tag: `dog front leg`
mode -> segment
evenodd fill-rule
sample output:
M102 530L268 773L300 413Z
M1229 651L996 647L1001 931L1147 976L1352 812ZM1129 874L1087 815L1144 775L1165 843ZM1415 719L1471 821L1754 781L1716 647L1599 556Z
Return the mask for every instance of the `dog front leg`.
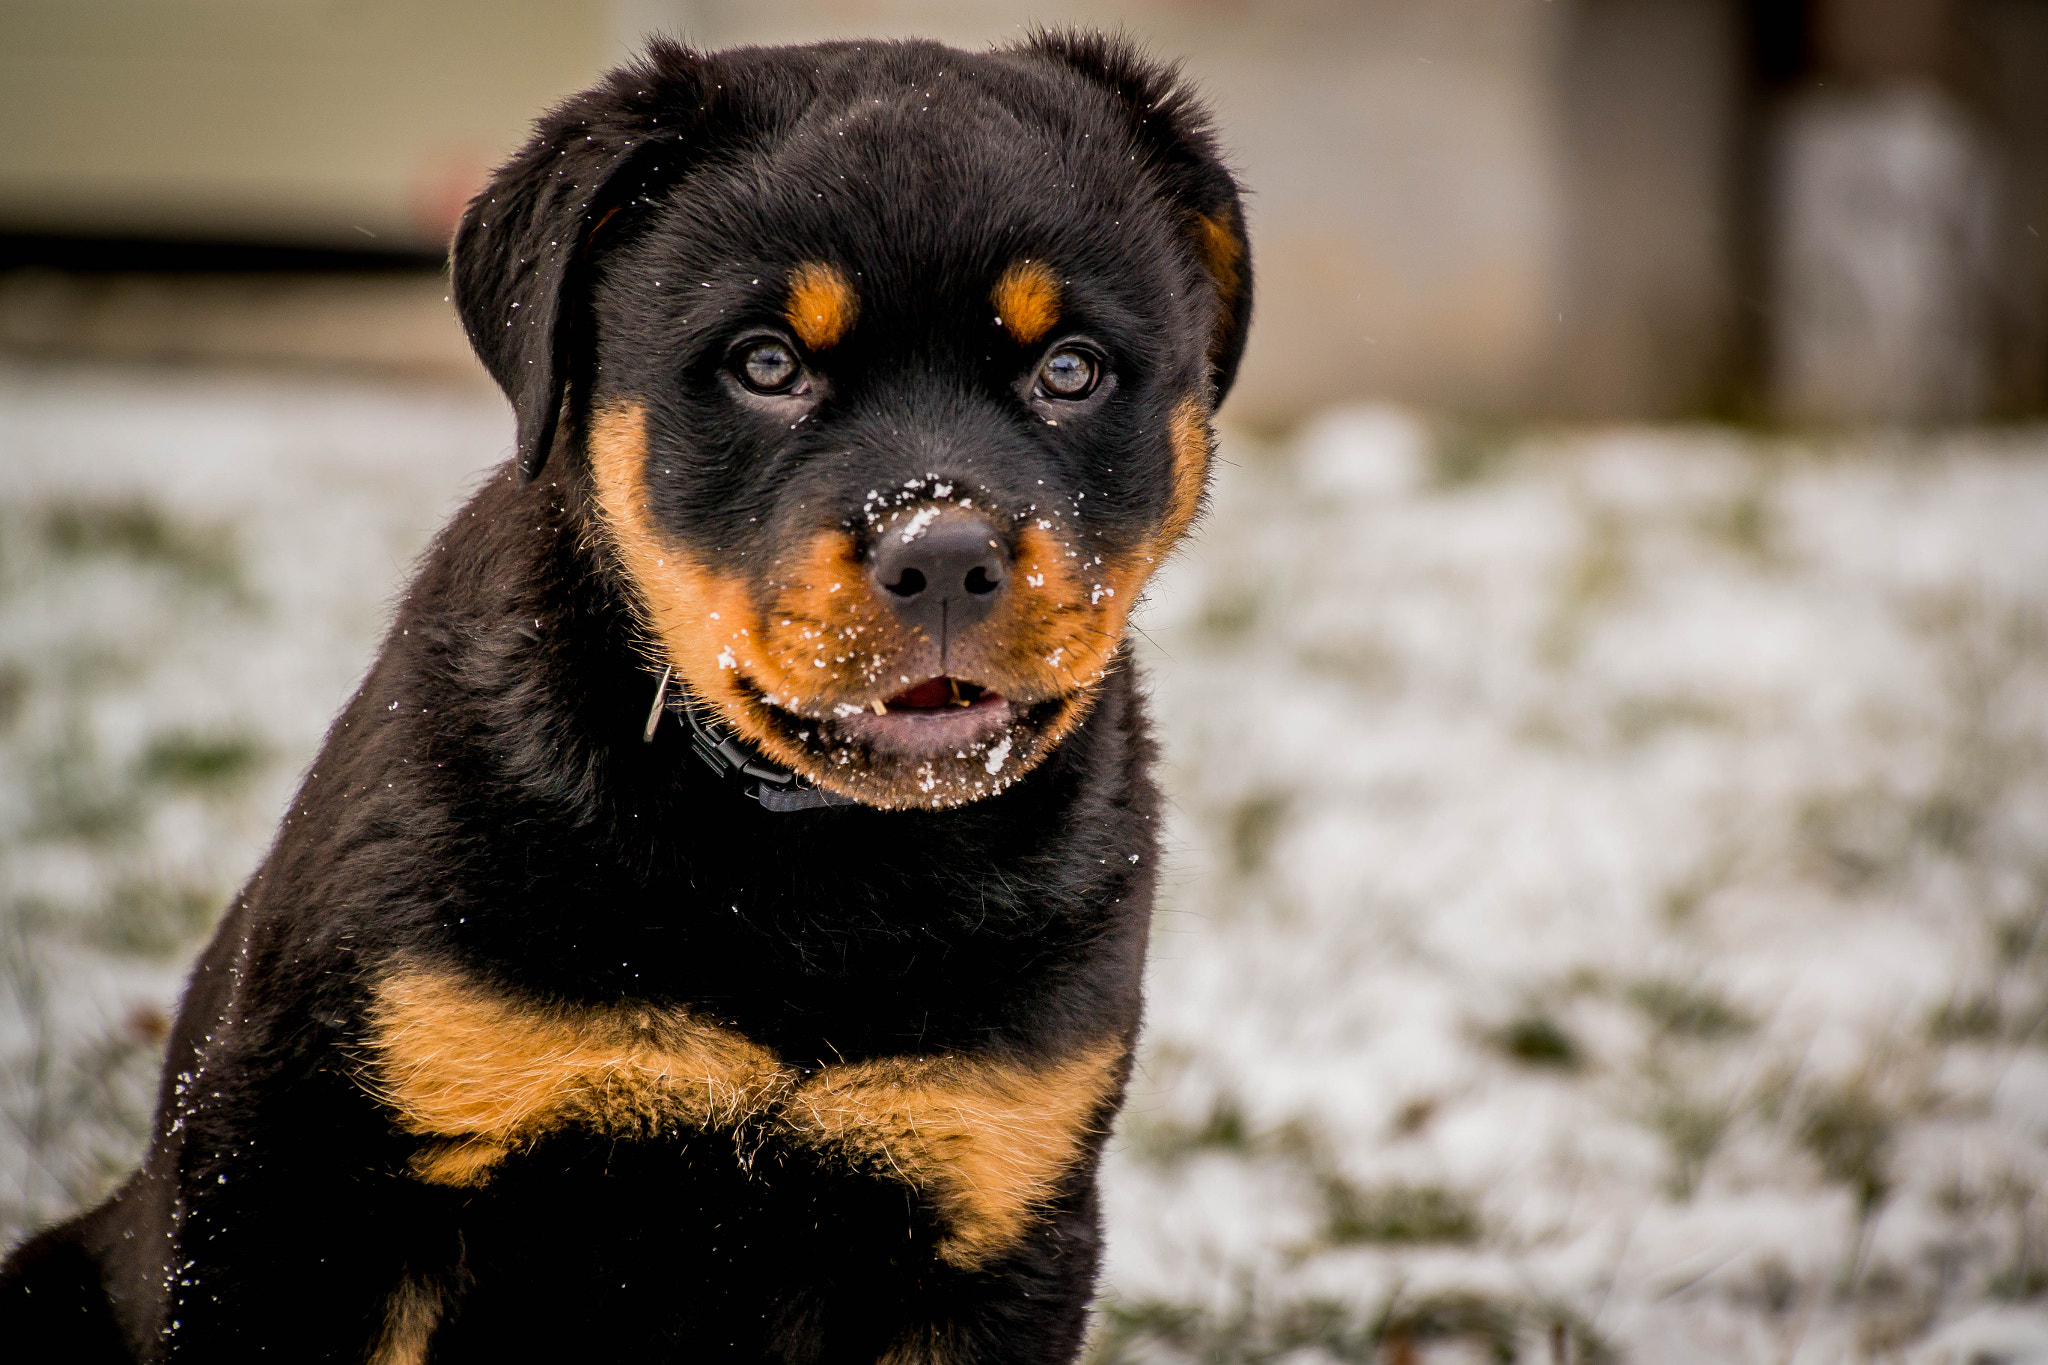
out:
M1062 1365L1077 1359L1082 1349L1099 1266L1101 1237L1098 1190L1091 1170L1073 1177L1061 1196L1019 1244L992 1263L941 1281L925 1302L926 1319L901 1335L882 1359L883 1365Z
M420 1186L349 1145L351 1124L332 1121L295 1141L279 1141L271 1125L250 1124L234 1139L187 1144L186 1150L211 1153L180 1170L171 1255L164 1268L168 1304L161 1330L161 1358L168 1362L287 1361L418 1365L448 1307L461 1256L446 1193Z

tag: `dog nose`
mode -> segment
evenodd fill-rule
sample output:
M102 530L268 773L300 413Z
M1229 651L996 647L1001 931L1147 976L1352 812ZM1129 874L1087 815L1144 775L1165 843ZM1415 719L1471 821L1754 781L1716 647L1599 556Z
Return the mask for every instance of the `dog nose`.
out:
M987 520L963 509L926 507L884 532L870 554L870 575L900 619L937 638L963 630L987 617L999 600L1008 578L1007 555L1000 536Z

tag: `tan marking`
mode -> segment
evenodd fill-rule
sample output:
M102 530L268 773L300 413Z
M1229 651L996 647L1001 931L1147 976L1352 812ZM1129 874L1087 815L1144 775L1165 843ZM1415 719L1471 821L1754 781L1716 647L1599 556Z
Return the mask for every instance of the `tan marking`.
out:
M680 1008L638 1004L568 1007L511 999L454 975L405 966L383 978L370 1014L373 1036L370 1086L408 1133L427 1139L411 1165L420 1180L470 1189L487 1184L499 1162L550 1132L572 1128L629 1140L675 1129L773 1134L869 1171L903 1181L933 1200L946 1227L938 1254L958 1266L978 1265L1015 1242L1081 1156L1103 1108L1123 1081L1125 1048L1109 1039L1051 1063L1006 1062L960 1056L895 1057L824 1068L808 1076L742 1036Z
M791 271L784 315L804 346L815 352L829 349L845 337L856 321L860 305L858 295L842 271L834 265L813 262L800 264Z
M1028 345L1039 340L1053 327L1059 316L1060 288L1058 280L1043 262L1021 259L1007 268L990 294L998 322L1020 343Z
M1002 643L1004 668L1045 696L1091 682L1107 667L1119 646L1132 598L1106 574L1084 573L1079 554L1052 529L1043 528L1034 519L1016 534L1014 574L1029 590L1006 595L993 636ZM1097 585L1111 589L1098 595Z
M764 671L749 673L756 685L782 699L779 704L803 714L828 714L836 702L866 703L875 685L866 681L877 653L888 657L916 644L919 638L872 592L852 534L835 526L814 533L789 558L775 562L767 575L772 597L754 654Z
M1149 577L1178 544L1199 514L1211 457L1212 437L1206 405L1190 394L1177 404L1170 418L1170 440L1173 456L1172 488L1166 515L1156 533L1132 552L1106 559L1085 574L1067 542L1032 520L1017 534L1014 574L1029 590L1006 595L1005 613L990 623L995 637L1006 642L1002 670L1049 695L1098 678L1116 658L1129 614ZM1063 716L1046 741L1047 749L1086 713L1079 706Z
M1184 397L1175 407L1169 422L1174 459L1171 500L1153 549L1153 559L1163 559L1189 530L1199 513L1209 471L1212 449L1212 435L1206 408L1195 396Z
M1173 458L1172 487L1165 517L1153 535L1134 549L1084 568L1069 543L1032 520L1017 534L1014 574L1030 590L1009 594L990 624L994 639L1003 642L999 674L1024 680L1042 696L1072 689L1077 699L1045 728L1042 752L1048 751L1087 714L1085 691L1116 661L1130 612L1149 578L1177 546L1199 514L1209 468L1213 441L1206 404L1191 395L1178 402L1169 421Z
M442 1295L438 1288L408 1274L388 1297L380 1336L367 1357L369 1365L424 1365L432 1338L442 1315Z
M876 1365L942 1365L960 1355L937 1326L931 1325L919 1325L906 1330L877 1360Z
M1123 1048L1110 1040L1048 1067L1005 1066L948 1057L887 1059L821 1070L788 1101L783 1111L808 1141L837 1148L934 1195L949 1228L939 1247L940 1256L957 1265L972 1267L1015 1242L1079 1157L1100 1109L1121 1081Z
M614 205L605 211L585 235L582 247L582 255L587 257L598 235L609 222L621 211L622 205Z
M410 1159L409 1166L414 1175L427 1183L457 1188L480 1188L488 1183L497 1166L512 1150L509 1144L485 1138L467 1138L425 1145Z
M594 418L588 452L599 506L611 546L635 587L641 621L693 695L714 708L745 739L777 761L805 773L817 773L815 759L782 737L741 682L743 677L776 694L781 670L771 668L763 648L769 633L743 577L715 573L666 543L652 526L646 503L644 414L638 406L604 409Z
M1227 306L1233 304L1241 287L1240 267L1242 248L1231 225L1226 219L1197 214L1196 218L1197 244L1203 263L1214 281L1221 298Z
M1211 355L1218 353L1233 329L1236 306L1242 286L1242 248L1227 219L1198 214L1195 219L1197 251L1216 288L1218 299L1218 311L1212 332Z
M440 1139L414 1158L413 1173L423 1180L472 1187L487 1181L496 1162L549 1130L573 1125L619 1134L644 1134L681 1119L700 1127L728 1126L763 1103L764 1094L787 1086L788 1078L769 1051L684 1011L628 1007L570 1010L510 1001L445 974L403 968L382 980L369 1018L376 1038L373 1087L408 1133Z

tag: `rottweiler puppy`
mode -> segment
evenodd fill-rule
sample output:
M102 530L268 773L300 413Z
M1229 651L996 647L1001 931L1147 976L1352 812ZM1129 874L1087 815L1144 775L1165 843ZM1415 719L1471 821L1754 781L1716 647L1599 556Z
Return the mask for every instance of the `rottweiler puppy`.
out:
M0 1334L68 1361L1065 1361L1079 1350L1099 1257L1097 1159L1127 1083L1158 852L1151 744L1126 646L1127 612L1203 506L1214 407L1232 382L1250 318L1251 274L1239 195L1196 100L1173 72L1100 35L1046 34L981 55L916 41L698 53L665 42L554 111L469 208L453 247L454 297L469 337L517 411L516 450L429 549L377 660L303 781L273 847L197 964L168 1052L154 1141L141 1168L107 1203L21 1247L8 1265Z

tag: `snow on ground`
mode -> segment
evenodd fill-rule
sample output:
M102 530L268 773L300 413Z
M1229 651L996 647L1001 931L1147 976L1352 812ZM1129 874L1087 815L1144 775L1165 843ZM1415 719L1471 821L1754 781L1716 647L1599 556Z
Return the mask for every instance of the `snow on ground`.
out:
M2048 431L1988 432L1925 440L1774 440L1710 429L1491 432L1370 408L1323 416L1286 444L1228 441L1211 519L1140 616L1175 813L1142 1070L1106 1172L1110 1251L1099 1360L1655 1361L2048 1361ZM96 1194L137 1148L159 1030L194 935L260 854L292 781L364 664L408 559L510 438L495 402L361 387L15 366L0 384L0 1113L0 1238Z
M0 976L0 1243L102 1192L135 1158L146 1132L159 1042L195 941L261 857L299 774L368 662L409 563L480 471L511 448L511 424L501 401L349 386L14 365L0 368Z

